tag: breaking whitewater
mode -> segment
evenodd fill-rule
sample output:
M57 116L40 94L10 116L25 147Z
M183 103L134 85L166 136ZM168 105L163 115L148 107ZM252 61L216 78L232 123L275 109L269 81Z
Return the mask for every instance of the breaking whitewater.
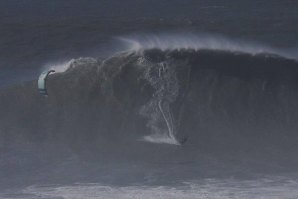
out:
M42 69L56 69L56 73L49 76L47 84L49 96L45 98L38 93L36 80L1 89L0 96L0 197L5 198L191 198L298 198L298 180L297 136L298 122L298 64L295 54L287 51L216 37L189 37L166 36L141 38L117 38L125 43L126 49L107 58L84 58L74 59L62 64L48 66Z

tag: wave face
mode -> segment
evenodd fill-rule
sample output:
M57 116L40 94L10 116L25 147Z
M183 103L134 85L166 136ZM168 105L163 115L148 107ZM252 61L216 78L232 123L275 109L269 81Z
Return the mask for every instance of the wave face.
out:
M298 65L296 61L269 54L261 54L253 55L246 53L209 50L171 50L150 49L142 51L136 51L120 53L105 60L98 60L91 58L82 58L68 62L63 68L70 67L64 72L50 76L48 84L49 98L42 98L36 91L36 82L28 83L1 92L1 108L2 112L1 117L1 134L7 137L19 136L34 139L47 139L46 135L51 137L71 135L82 136L109 136L132 137L153 142L179 144L179 137L190 137L190 142L206 134L207 138L221 139L222 135L227 134L235 136L251 136L256 135L260 138L276 134L280 136L289 134L295 131L297 118L296 92Z
M205 160L210 163L218 165L217 160L207 157L216 156L223 162L231 161L231 157L236 158L248 170L249 164L265 165L261 161L274 161L278 168L295 168L296 161L298 118L298 64L296 60L285 58L281 56L263 53L255 54L217 50L197 50L193 49L165 50L156 48L139 51L129 51L117 54L107 59L82 58L70 61L67 71L48 76L48 87L49 97L45 98L39 95L36 81L5 89L0 92L0 141L3 157L0 165L9 171L8 167L19 168L32 168L32 160L39 159L56 160L65 153L70 151L79 156L96 156L97 160L111 161L136 162L142 164L156 162L169 162L158 168L164 169L163 178L171 174L171 179L175 180L174 162L186 168L189 161L193 165L200 164L201 168L211 168L201 163ZM195 171L198 165L179 173L190 178L194 173L203 174ZM26 157L21 164L15 157ZM230 171L233 164L229 162L227 167ZM47 161L38 163L48 165ZM172 166L168 168L170 161Z

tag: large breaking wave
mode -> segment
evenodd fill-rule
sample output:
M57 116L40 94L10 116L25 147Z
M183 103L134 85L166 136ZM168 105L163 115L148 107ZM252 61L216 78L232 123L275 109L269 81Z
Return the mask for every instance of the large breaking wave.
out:
M296 60L275 51L265 50L258 51L234 49L185 46L164 48L153 45L143 46L115 54L107 59L85 58L75 59L54 68L60 72L49 76L48 83L49 98L44 98L38 94L36 80L0 90L0 139L2 158L0 163L2 168L23 168L32 169L32 159L57 160L65 151L84 156L91 154L99 160L132 162L136 161L142 164L158 162L171 162L173 168L169 169L167 164L158 167L165 170L162 175L166 178L171 172L172 179L177 173L173 170L180 165L195 165L200 162L201 169L210 167L203 164L202 159L217 165L217 160L209 158L213 156L224 158L223 162L232 160L226 157L237 157L243 167L253 163L260 168L265 164L257 161L274 161L278 164L270 164L269 168L285 168L283 164L290 165L294 168L297 163L295 152L297 148L298 110L297 102L298 98L298 64ZM194 175L196 166L179 174L189 177ZM26 157L20 163L20 156ZM49 164L45 161L38 164ZM229 162L227 167L231 169ZM156 144L144 143L151 142Z
M276 131L275 125L285 134L295 127L297 116L295 101L296 97L296 84L297 62L269 52L261 50L250 53L253 49L241 51L236 47L226 51L225 47L217 49L199 47L195 48L191 45L175 47L175 42L167 48L155 48L153 44L143 48L116 54L105 60L99 60L92 58L81 58L52 67L59 72L49 78L50 97L45 99L37 95L35 82L2 91L1 106L9 111L2 111L1 132L6 137L31 135L36 131L50 131L46 133L37 133L37 137L48 134L53 134L53 128L64 136L67 132L74 133L66 128L77 126L83 131L95 131L97 136L107 133L114 129L116 135L124 131L126 135L132 132L140 135L141 139L154 142L179 144L181 139L186 139L186 134L194 134L198 136L205 133L204 125L209 130L219 125L225 127L211 130L218 133L224 131L248 131L255 132L262 129L262 134ZM123 123L123 130L108 125ZM124 121L123 114L132 114L129 121ZM135 130L126 130L129 125L134 125ZM195 126L191 133L188 125ZM23 102L17 108L15 104L19 101ZM26 128L21 127L22 122L26 123ZM111 118L103 123L109 114ZM192 120L193 124L185 125Z

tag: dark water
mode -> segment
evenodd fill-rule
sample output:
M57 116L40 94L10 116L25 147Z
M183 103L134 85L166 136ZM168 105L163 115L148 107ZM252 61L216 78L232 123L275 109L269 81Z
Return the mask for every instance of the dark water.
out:
M0 65L1 69L0 112L0 197L7 198L224 198L297 198L297 187L298 95L297 28L298 16L296 12L298 5L295 1L258 1L254 2L234 1L34 1L14 1L0 2ZM58 72L48 77L48 98L40 96L37 90L37 78L40 72L52 68Z

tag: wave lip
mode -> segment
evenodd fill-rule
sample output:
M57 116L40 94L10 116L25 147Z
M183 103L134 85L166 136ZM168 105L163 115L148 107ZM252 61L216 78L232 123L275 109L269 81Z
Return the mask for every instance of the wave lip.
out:
M288 50L278 49L257 43L227 38L222 36L217 35L203 34L196 35L192 34L162 34L160 35L146 35L126 37L118 37L117 39L123 42L127 49L132 51L141 52L144 50L152 49L169 50L179 50L183 49L204 50L216 50L232 52L239 53L246 53L254 55L261 54L269 54L281 56L290 59L297 59L298 55L296 51L292 50Z

